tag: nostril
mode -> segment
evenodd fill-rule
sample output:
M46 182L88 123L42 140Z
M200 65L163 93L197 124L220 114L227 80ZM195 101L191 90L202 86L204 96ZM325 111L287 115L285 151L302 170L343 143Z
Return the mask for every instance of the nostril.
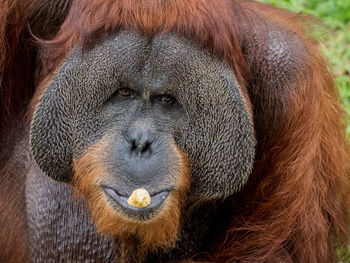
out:
M150 151L150 147L151 143L147 142L146 142L143 147L141 151L142 154L148 151L149 149Z
M151 146L152 142L146 141L135 140L131 140L130 142L131 146L131 154L135 154L144 156L149 153L151 153Z
M131 129L125 133L125 142L130 152L130 157L151 157L153 150L153 145L156 140L155 133L154 135L152 131L137 128L133 128Z
M136 140L131 140L131 150L132 152L136 151L138 147L137 148Z

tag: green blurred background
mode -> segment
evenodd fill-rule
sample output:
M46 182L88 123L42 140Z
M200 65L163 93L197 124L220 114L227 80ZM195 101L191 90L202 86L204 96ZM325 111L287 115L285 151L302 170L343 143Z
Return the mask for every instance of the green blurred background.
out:
M347 128L348 137L350 138L350 0L269 0L259 0L262 2L267 3L296 12L301 12L306 14L310 14L320 19L323 24L323 28L319 27L315 35L321 43L320 46L329 63L329 67L336 77L336 84L339 89L343 104L347 114L348 127Z

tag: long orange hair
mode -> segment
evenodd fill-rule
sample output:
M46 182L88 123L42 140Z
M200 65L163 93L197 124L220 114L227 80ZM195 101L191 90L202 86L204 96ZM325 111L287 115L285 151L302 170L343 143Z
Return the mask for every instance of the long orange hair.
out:
M309 23L305 17L250 1L236 0L174 0L170 1L154 0L75 0L68 16L54 40L42 42L43 75L49 75L74 45L80 44L87 48L94 44L104 35L122 28L137 30L150 36L171 31L192 39L218 57L225 59L235 74L243 92L251 100L257 142L257 156L253 172L245 188L235 197L236 209L224 234L216 238L208 252L207 261L226 262L336 262L337 258L336 252L337 248L343 248L345 258L350 224L349 217L350 168L349 147L345 134L344 115L339 102L339 97L331 75L318 50L317 43L308 35ZM264 59L261 47L266 46L272 27L293 34L302 44L305 52L301 54L299 68L291 79L285 79L275 72L260 72L257 65L262 67ZM265 75L282 79L277 86L268 85ZM262 30L256 33L256 25L261 25ZM253 47L249 47L249 43L254 43Z

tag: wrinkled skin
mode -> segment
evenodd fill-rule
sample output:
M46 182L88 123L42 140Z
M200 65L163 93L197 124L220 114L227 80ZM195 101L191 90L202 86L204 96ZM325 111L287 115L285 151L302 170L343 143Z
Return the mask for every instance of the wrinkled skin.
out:
M301 14L295 14L254 1L170 0L73 0L2 0L0 6L0 234L0 262L252 262L337 262L337 256L348 249L349 166L348 149L336 87L315 42L308 33L312 22ZM127 199L137 189L141 189L152 202L145 207L138 207Z
M149 260L176 259L189 257L207 247L212 226L225 225L225 219L220 219L220 212L225 210L224 199L238 192L248 179L253 165L255 141L248 111L234 76L226 63L213 57L190 41L173 34L156 36L151 39L134 32L122 31L106 38L92 49L83 52L78 46L71 52L50 80L35 110L30 127L30 146L35 160L39 167L33 168L27 180L27 203L31 241L30 249L33 260L52 258L40 246L40 240L72 246L86 239L91 240L93 248L100 241L100 251L113 251L109 255L116 254L114 246L104 235L96 236L89 216L79 217L75 215L83 205L69 204L72 188L65 184L60 184L47 178L42 172L56 180L71 183L74 172L73 163L102 141L106 141L100 161L107 172L98 189L106 195L110 207L125 217L142 222L155 218L169 203L161 201L155 208L143 210L122 205L117 196L108 194L110 189L122 196L129 196L133 190L141 187L147 189L151 194L172 192L177 187L179 159L173 145L185 153L190 164L190 187L182 214L182 224L176 246L166 254L149 255ZM52 230L51 220L65 221L56 215L67 213L73 222L55 224L59 229ZM66 228L75 233L77 221L82 233L69 239L60 228ZM84 260L94 260L86 250ZM45 231L58 233L54 236L44 235ZM50 214L49 220L37 215Z
M192 180L195 184L192 192L202 197L227 197L240 189L247 179L252 167L254 140L248 114L237 84L233 75L224 62L218 61L203 50L199 50L191 42L170 34L154 38L150 40L135 33L122 32L107 39L92 50L82 55L77 49L67 58L45 92L36 110L31 126L31 143L35 160L44 171L57 180L69 180L71 160L78 158L86 149L107 134L111 134L113 144L106 158L115 160L122 159L127 167L115 167L119 164L110 164L108 168L112 170L130 170L140 161L125 160L130 144L121 137L126 136L128 141L140 134L144 134L146 141L158 140L150 161L141 160L147 168L143 178L134 178L137 186L153 181L159 169L159 174L169 174L166 167L171 166L171 154L167 144L172 140L190 157L192 165ZM134 92L133 98L124 98L115 94L116 90L126 87ZM176 98L176 103L161 103L160 96L164 94L169 94ZM137 172L132 170L132 176L138 177ZM122 188L129 187L125 181ZM214 179L220 173L220 180ZM123 178L128 176L122 173ZM53 146L57 149L54 153Z

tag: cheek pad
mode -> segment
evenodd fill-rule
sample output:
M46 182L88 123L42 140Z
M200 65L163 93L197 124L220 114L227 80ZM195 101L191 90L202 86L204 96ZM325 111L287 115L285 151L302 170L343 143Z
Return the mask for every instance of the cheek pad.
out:
M138 62L137 56L144 50L145 40L137 35L131 33L127 34L121 33L118 41L111 39L105 40L88 52L83 53L77 48L73 50L53 76L51 81L47 86L35 110L30 129L30 137L31 149L35 160L41 169L52 178L59 181L69 181L72 173L71 163L75 148L83 147L78 144L85 143L76 139L85 139L98 129L105 126L104 122L92 120L92 116L86 119L86 115L97 110L106 99L115 87L114 81L120 79L120 73L129 70L133 71L136 66L134 64ZM114 72L113 67L120 70ZM106 68L110 69L106 74ZM89 121L84 123L84 119ZM92 144L91 140L87 143Z
M31 149L35 160L39 166L44 172L55 180L69 182L72 174L72 160L76 155L78 149L81 153L89 145L93 144L100 132L104 132L103 126L107 126L97 118L100 106L109 92L97 77L102 75L98 67L95 71L89 71L89 65L96 65L103 67L102 59L94 55L95 50L84 57L80 54L78 50L74 50L54 75L51 82L47 86L35 110L33 118L31 123L30 136ZM92 133L96 135L93 139Z
M189 40L173 34L166 34L153 39L151 53L149 57L152 71L157 80L163 81L162 75L166 79L165 83L177 91L179 103L184 107L185 115L176 123L181 123L184 127L178 127L179 133L175 134L178 145L189 157L191 172L191 194L194 199L213 198L224 198L237 192L246 182L253 168L255 149L255 140L250 118L244 100L234 76L225 61L210 54L207 50L200 48L194 43Z
M36 107L30 128L30 143L33 156L39 167L49 176L58 181L70 181L71 167L70 167L72 158L71 147L72 142L71 138L73 113L72 108L72 100L66 87L69 86L65 78L59 77L59 75L64 76L64 74L59 74L54 77L52 82L48 85Z
M208 105L214 105L189 119L193 120L188 123L190 137L186 138L186 151L191 159L192 185L192 194L195 199L210 198L225 198L239 191L246 182L253 169L255 150L255 140L250 118L241 94L235 82L233 82L225 89L228 93L221 94L219 99L216 99Z
M56 72L44 92L35 110L30 129L30 138L31 148L35 161L44 172L55 180L69 182L72 173L71 162L76 153L77 148L86 147L85 143L92 144L95 138L91 138L91 134L100 132L106 125L105 120L94 119L90 114L94 116L98 115L98 110L115 88L115 81L121 78L121 74L129 71L134 72L147 42L145 39L133 33L120 33L118 42L114 38L103 41L95 47L87 52L82 53L79 48L73 49L64 62ZM88 143L82 140L89 140Z

